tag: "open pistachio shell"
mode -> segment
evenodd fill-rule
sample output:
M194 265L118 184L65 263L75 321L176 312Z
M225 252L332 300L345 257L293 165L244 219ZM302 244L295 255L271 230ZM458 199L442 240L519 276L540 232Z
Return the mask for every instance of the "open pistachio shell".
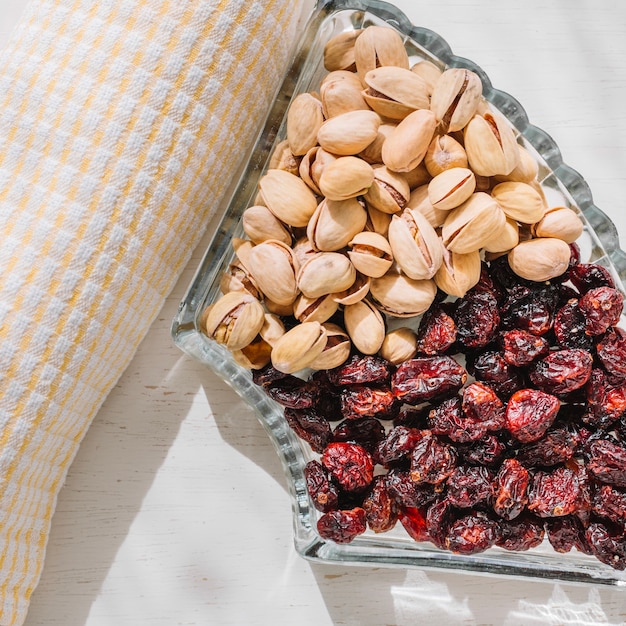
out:
M308 367L323 351L327 342L326 329L317 321L300 323L289 330L277 340L272 349L271 356L272 365L281 372L291 374Z

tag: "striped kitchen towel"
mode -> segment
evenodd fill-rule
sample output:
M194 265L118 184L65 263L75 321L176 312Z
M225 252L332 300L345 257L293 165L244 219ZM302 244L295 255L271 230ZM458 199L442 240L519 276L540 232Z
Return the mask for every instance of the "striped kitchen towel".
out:
M32 0L0 58L0 626L22 624L42 570L48 534L58 494L77 449L98 408L125 369L203 234L213 207L224 194L233 170L258 130L292 51L302 6L295 0Z

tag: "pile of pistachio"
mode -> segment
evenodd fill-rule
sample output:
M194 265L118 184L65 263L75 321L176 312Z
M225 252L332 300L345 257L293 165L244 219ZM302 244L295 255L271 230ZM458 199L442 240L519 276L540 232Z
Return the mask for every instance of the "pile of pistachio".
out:
M199 323L206 335L229 348L237 362L250 369L270 364L285 373L336 367L346 360L354 347L363 354L379 354L396 364L415 356L417 338L409 320L427 311L439 290L459 298L480 280L481 260L507 254L510 267L524 279L544 281L564 273L570 258L570 243L578 238L584 226L576 212L564 206L549 206L538 179L538 162L517 140L512 125L482 97L482 82L476 73L460 68L441 69L426 59L411 65L400 35L392 27L372 26L333 37L323 50L326 73L317 91L294 96L287 114L286 138L277 145L253 203L242 215L245 237L232 240L236 258L221 280L222 296L205 310ZM341 309L343 326L328 321ZM407 319L389 331L389 320Z

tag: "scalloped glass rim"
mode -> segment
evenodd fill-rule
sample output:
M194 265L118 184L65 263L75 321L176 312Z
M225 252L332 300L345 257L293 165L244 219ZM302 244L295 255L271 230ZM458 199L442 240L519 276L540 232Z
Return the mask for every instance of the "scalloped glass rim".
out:
M548 134L530 123L523 108L515 98L494 88L485 72L473 62L454 55L447 42L431 30L414 25L393 5L376 0L320 0L308 20L293 56L293 62L275 96L265 123L248 155L233 176L231 188L214 212L220 223L173 321L172 334L175 344L183 351L206 365L231 386L253 409L274 445L284 469L292 502L294 541L297 552L305 558L333 563L430 568L577 582L591 582L625 586L626 575L574 550L566 555L554 552L547 542L530 551L517 553L493 548L481 554L469 556L456 555L437 549L429 543L416 543L401 528L379 535L368 532L345 546L320 539L315 527L319 514L310 504L303 475L303 467L312 456L287 426L280 407L253 383L249 372L235 363L226 349L207 338L197 329L200 312L219 295L219 277L232 259L231 238L242 234L239 216L254 198L258 180L266 168L273 148L284 135L285 114L292 97L316 84L324 72L321 60L324 43L334 34L372 24L386 24L397 29L404 38L410 54L446 66L466 67L478 73L483 81L485 97L507 117L519 134L519 141L536 155L540 163L540 180L548 195L553 194L558 201L579 211L586 225L580 244L586 258L609 268L622 292L626 271L626 255L619 247L618 234L613 223L593 202L589 187L578 173L563 162L559 149Z

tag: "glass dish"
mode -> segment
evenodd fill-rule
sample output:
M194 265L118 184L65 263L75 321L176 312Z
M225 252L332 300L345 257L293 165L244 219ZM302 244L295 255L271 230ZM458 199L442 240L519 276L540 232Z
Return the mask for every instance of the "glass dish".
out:
M349 544L341 545L323 540L317 533L316 524L319 514L310 504L303 475L303 468L312 455L292 432L286 423L280 406L270 399L252 381L250 372L238 365L224 347L210 340L199 331L198 321L204 307L219 297L220 276L233 259L231 239L243 235L240 219L243 210L253 203L258 181L266 168L275 145L285 136L286 114L291 99L299 93L316 89L325 72L322 61L324 44L335 34L375 24L385 24L394 27L404 37L411 60L427 59L443 68L447 66L466 67L479 74L483 83L485 97L506 116L516 130L519 142L532 152L540 163L540 181L550 201L571 207L580 212L585 225L584 233L579 240L583 259L601 264L610 269L618 286L622 291L626 272L626 255L619 248L616 228L604 213L594 205L589 188L579 174L563 162L558 148L548 134L530 123L522 107L513 97L494 88L482 69L469 60L455 56L446 42L434 32L411 24L405 15L388 3L372 0L320 0L308 20L292 63L277 94L265 123L248 158L234 175L230 191L216 211L219 225L173 322L172 333L176 346L205 364L229 384L254 410L274 445L283 465L292 502L295 548L304 558L326 562L447 569L505 575L618 585L626 585L626 575L574 550L567 554L557 554L547 542L527 552L515 553L494 547L479 555L461 556L439 550L429 543L418 543L409 537L400 525L392 531L378 535L368 531Z

